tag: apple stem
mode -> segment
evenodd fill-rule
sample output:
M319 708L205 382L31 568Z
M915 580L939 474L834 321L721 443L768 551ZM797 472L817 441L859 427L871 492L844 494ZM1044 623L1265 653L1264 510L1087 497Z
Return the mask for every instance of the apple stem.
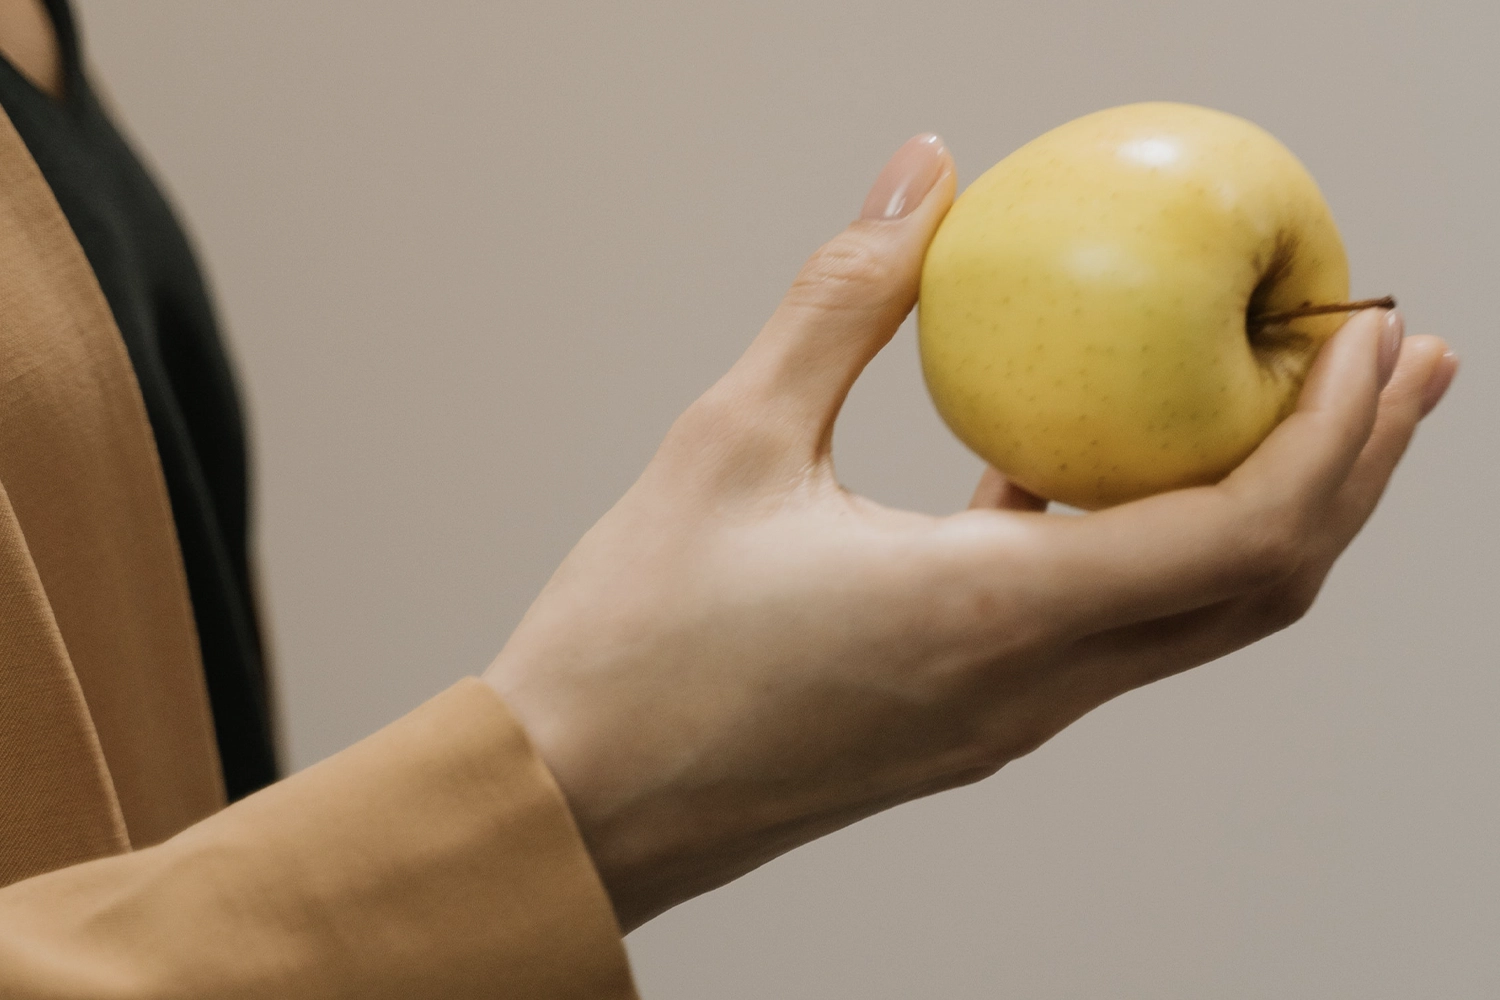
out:
M1391 296L1349 302L1315 305L1310 304L1296 309L1250 317L1250 326L1259 327L1286 322L1303 317L1356 311L1372 308L1393 309L1397 304L1395 298Z

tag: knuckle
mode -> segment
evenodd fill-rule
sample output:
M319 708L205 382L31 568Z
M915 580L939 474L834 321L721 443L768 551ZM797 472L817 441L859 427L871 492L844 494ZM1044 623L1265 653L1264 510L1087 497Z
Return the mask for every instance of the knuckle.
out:
M896 265L875 241L851 229L819 248L805 263L794 280L786 299L795 304L834 310L846 310L884 307L897 297L907 283Z
M996 769L1008 763L1030 754L1038 749L1055 735L1055 728L1044 724L1040 719L1032 719L996 740L992 746L991 757Z
M1029 752L1046 740L1039 733L1003 731L991 720L970 719L966 725L959 722L957 727L963 730L962 735L953 740L939 755L938 772L946 776L941 783L943 787L957 787L981 781L995 774L1007 764ZM953 722L948 721L950 730L955 727Z
M985 778L992 775L1011 763L1034 752L1056 735L1059 727L1040 714L1033 713L1001 716L966 742L962 765L958 770L965 775L965 783Z
M955 787L973 784L993 776L1011 762L1026 753L1014 752L1005 744L999 741L988 741L977 741L969 747L960 764L953 769L954 779L952 783Z
M1297 581L1271 591L1258 602L1257 615L1264 634L1280 631L1295 624L1304 618L1313 607L1320 588L1320 581L1305 582Z
M1279 511L1261 517L1251 522L1247 534L1248 541L1246 562L1252 583L1258 586L1273 586L1284 582L1299 571L1305 552L1305 535L1298 518Z

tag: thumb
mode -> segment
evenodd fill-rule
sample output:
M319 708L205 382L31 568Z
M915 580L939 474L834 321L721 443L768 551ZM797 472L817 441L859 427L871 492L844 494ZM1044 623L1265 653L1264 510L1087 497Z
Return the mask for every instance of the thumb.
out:
M799 272L788 293L729 378L748 381L758 390L755 394L783 409L783 416L817 449L827 448L834 419L859 373L892 337L915 303L926 249L954 198L955 176L952 160L940 137L930 133L916 136L903 145L885 166L867 196L859 219L812 255Z

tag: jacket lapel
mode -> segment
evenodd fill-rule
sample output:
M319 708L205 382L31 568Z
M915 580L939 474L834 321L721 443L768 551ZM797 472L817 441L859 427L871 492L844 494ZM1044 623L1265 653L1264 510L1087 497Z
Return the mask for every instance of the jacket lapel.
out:
M0 886L49 870L129 849L124 821L82 693L4 488L0 485Z
M0 111L0 482L10 510L0 512L0 695L0 775L0 833L0 854L18 838L40 859L55 853L39 827L14 822L7 780L54 792L92 850L118 849L120 817L134 847L158 842L223 805L224 795L188 591L152 432L128 356L84 253L18 133Z

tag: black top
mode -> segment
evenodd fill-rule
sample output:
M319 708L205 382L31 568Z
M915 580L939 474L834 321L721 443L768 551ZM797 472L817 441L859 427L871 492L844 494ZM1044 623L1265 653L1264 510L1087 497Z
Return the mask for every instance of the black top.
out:
M260 638L247 565L247 464L245 436L234 376L220 341L213 311L189 242L157 186L103 111L83 72L77 30L66 0L46 0L60 44L65 76L65 97L54 100L0 57L0 101L45 177L84 251L110 307L135 370L162 465L190 590L228 796L233 801L275 780L277 772Z

